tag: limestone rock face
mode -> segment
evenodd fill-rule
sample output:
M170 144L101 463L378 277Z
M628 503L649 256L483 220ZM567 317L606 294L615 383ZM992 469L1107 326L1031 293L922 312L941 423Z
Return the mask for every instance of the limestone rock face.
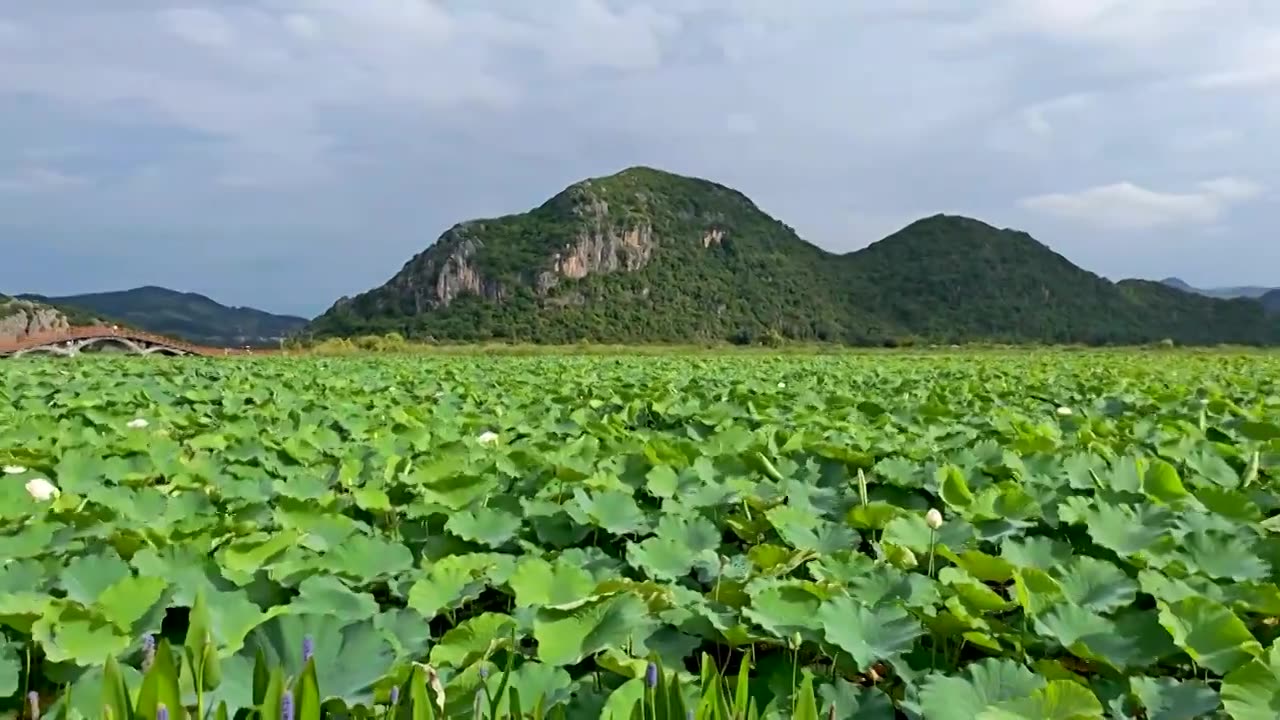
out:
M71 326L63 312L51 307L28 301L0 297L0 342L11 342L32 335L65 330Z

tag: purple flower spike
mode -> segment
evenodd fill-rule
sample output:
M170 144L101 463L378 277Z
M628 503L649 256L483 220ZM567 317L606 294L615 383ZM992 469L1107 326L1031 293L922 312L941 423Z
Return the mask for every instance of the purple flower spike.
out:
M314 652L314 642L311 636L307 634L302 641L302 659L304 663L311 659Z
M281 700L281 720L293 720L294 716L294 705L292 691L285 690Z
M154 662L156 650L156 643L154 635L149 633L143 636L143 653L142 668L144 672L148 671Z
M484 680L488 678L490 673L488 666L482 666L479 671L480 679Z
M158 705L156 712L156 720L169 720L169 711L167 707L162 703Z
M40 714L40 701L38 693L35 690L28 693L27 697L31 718L39 718Z
M658 684L658 669L656 663L650 662L646 669L646 683L649 688L656 688Z
M390 697L390 704L394 706L398 704L400 690L399 686L393 686L391 690Z

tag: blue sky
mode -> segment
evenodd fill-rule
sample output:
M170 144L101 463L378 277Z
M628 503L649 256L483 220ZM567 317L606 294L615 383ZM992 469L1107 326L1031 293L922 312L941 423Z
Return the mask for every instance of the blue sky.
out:
M641 164L707 177L739 188L811 241L837 252L859 248L924 215L951 211L1028 231L1078 264L1111 277L1177 275L1199 285L1280 284L1280 243L1273 238L1280 173L1280 4L1243 0L897 0L893 3L864 0L558 0L533 4L522 0L59 0L0 0L0 291L63 294L157 284L275 311L317 314L338 297L378 285L457 220L526 210L578 179Z

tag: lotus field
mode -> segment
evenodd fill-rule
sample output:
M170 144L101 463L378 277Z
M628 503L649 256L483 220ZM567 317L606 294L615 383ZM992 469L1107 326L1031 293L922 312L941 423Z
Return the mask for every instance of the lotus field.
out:
M1262 353L1083 352L613 356L0 360L0 714L102 718L105 698L124 696L138 717L292 717L294 692L322 702L326 717L507 717L517 696L524 717L656 717L653 685L669 688L689 717L999 720L1117 718L1274 720L1280 711L1280 358ZM409 714L398 710L409 677L427 678L431 702ZM157 642L175 680L151 683ZM157 713L154 697L170 686L169 706Z

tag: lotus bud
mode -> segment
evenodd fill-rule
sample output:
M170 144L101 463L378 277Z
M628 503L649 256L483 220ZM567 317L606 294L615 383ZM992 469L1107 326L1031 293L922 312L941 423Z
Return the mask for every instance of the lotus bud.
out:
M646 683L649 688L656 688L658 684L658 668L656 664L651 662L647 665L646 672Z
M32 498L38 501L47 501L60 495L60 490L48 480L44 478L33 478L25 484L25 489Z
M1071 416L1073 413L1072 409L1068 407L1062 406L1063 407L1058 407L1056 412L1060 416Z
M925 516L925 521L927 526L932 530L937 530L943 525L943 516L939 510L930 508Z
M39 718L40 714L40 702L38 693L35 691L30 691L27 696L30 713L30 718Z
M309 635L303 637L302 646L302 660L304 664L312 657L314 650L314 643L313 638Z

